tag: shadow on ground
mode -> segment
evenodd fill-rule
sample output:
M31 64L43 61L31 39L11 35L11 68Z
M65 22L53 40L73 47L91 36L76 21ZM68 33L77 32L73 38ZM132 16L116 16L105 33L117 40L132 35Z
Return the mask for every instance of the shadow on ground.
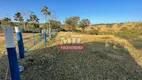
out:
M35 50L30 52L31 54L27 56L26 57L22 62L21 60L21 64L25 66L25 70L21 73L21 76L22 80L67 80L108 80L138 80L142 79L142 70L139 65L135 62L133 58L132 58L127 50L120 46L119 45L118 49L113 49L113 46L105 47L105 44L100 42L92 42L90 43L83 44L85 45L85 50L83 51L60 51L57 46L55 46L38 50Z
M137 49L138 49L142 50L142 39L133 39L128 41L136 48Z
M84 51L62 51L58 49L58 46L54 46L46 48L30 51L24 60L20 60L20 65L21 65L25 66L25 70L22 72L21 73L21 80L141 80L142 78L142 70L141 68L135 61L131 56L128 51L121 46L117 46L117 50L112 47L113 45L108 46L110 47L105 47L105 44L101 42L91 42L89 43L85 43L84 46ZM2 79L3 80L1 73L0 76L0 80ZM1 66L0 69L4 68L6 68ZM0 61L0 65L2 62L3 61ZM3 71L0 72L3 73Z

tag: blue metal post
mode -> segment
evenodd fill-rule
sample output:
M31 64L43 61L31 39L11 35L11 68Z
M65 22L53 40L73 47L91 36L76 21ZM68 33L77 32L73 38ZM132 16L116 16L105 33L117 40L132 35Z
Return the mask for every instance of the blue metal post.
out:
M5 26L7 27L4 27L4 33L6 44L8 56L10 70L11 78L11 80L20 80L20 72L19 71L17 58L16 51L14 43L14 39L13 35L14 37L13 32L13 28L9 26Z
M19 56L22 60L24 57L24 51L25 53L24 47L22 35L22 33L20 29L20 27L15 27L16 36L18 44L19 54Z
M44 42L47 42L46 37L46 30L44 28L43 32L44 38Z

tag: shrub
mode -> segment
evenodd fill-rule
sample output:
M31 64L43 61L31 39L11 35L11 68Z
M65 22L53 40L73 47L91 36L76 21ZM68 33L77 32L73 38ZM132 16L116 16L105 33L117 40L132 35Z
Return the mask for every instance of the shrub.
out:
M80 30L75 30L75 32L83 32Z
M119 32L116 34L117 36L129 38L130 37L134 37L140 34L137 34L137 30L135 28L129 29L126 27L122 27L124 28L121 28Z
M87 34L95 35L93 34L98 35L99 33L99 31L97 30L89 30L91 31L87 31Z
M112 28L113 24L106 24L107 29L108 28Z
M0 24L0 29L2 29L2 26Z
M99 35L112 35L116 33L112 30L107 31L99 32Z

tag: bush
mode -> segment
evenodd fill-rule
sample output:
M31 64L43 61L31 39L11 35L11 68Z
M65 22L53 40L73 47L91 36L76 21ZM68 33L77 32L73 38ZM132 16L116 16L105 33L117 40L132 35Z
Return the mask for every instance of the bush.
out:
M2 25L0 23L0 28L2 28Z
M99 35L114 35L116 33L112 30L108 31L99 32Z
M112 28L113 26L113 24L106 24L107 29L108 28Z
M127 27L123 27L116 35L122 37L127 37L125 38L134 37L138 35L140 34L137 34L137 30L135 28L129 29Z
M59 31L64 31L65 33L66 30L62 28L60 28Z
M95 35L93 34L98 35L99 33L99 31L97 30L90 30L92 31L87 31L87 34Z
M75 32L83 32L80 30L75 30Z

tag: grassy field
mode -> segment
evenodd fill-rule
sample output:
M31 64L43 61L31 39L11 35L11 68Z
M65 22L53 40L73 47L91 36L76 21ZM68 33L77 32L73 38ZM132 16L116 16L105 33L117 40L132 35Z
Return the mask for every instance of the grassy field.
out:
M48 47L43 43L38 43L40 44L34 47L36 48L30 51L29 51L24 60L19 60L19 64L25 66L25 70L21 73L21 80L141 80L142 78L142 49L142 38L141 36L131 39L125 39L113 36L114 35L90 35L77 33L73 33L73 35L80 35L82 40L84 44L84 51L62 51L58 49L58 44L57 46L58 40L59 42L61 38L60 34L64 34L65 32L59 32L56 37L47 43ZM6 69L4 65L0 65L0 80L4 80L5 76ZM4 64L8 57L4 56L0 59L1 63L0 64ZM71 34L68 32L65 33L67 34L63 36L65 37L71 37Z

